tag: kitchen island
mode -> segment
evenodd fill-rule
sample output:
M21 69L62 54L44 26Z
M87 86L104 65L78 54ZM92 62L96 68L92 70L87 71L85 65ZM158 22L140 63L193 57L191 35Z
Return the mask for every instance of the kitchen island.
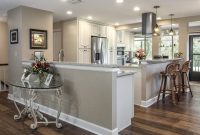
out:
M133 82L134 71L123 71L119 69L117 65L108 65L86 64L81 64L62 62L51 62L56 68L60 76L63 83L63 91L62 112L60 116L60 119L67 122L92 132L97 134L108 135L116 135L122 130L131 124L131 120L134 116L134 112L133 89L134 89ZM54 104L55 96L41 93L41 98L36 102L40 106L39 108L41 112L48 114L56 118L56 110L57 106ZM32 61L24 61L22 65L30 65ZM18 98L18 102L23 103L23 97ZM12 99L12 89L9 92L9 98Z
M134 98L134 104L137 105L144 107L148 107L157 101L157 96L160 88L161 82L161 77L160 72L165 70L166 66L173 61L177 61L181 64L182 60L181 58L176 58L174 59L164 59L148 60L144 60L140 65L134 64L127 64L123 66L120 67L122 70L133 71L137 73L134 75Z

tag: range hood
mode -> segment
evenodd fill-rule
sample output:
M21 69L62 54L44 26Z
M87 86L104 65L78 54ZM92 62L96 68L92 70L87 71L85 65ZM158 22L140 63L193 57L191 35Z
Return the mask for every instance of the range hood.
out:
M152 35L156 24L156 14L152 12L147 12L149 13L143 13L142 16L142 35Z

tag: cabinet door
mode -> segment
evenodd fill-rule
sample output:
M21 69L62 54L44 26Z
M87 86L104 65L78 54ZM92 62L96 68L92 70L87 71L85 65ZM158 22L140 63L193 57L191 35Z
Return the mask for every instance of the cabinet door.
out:
M89 22L83 21L79 21L79 48L91 48L91 26Z
M89 49L79 49L79 63L88 64L92 63L91 62L91 50Z
M84 63L84 49L79 49L79 50L78 54L79 52L78 57L79 55L78 59L79 64L80 63Z
M117 42L120 43L124 43L125 37L125 31L124 31L120 30L122 31L117 31Z
M107 37L107 26L101 26L100 24L99 29L99 33L101 37Z
M91 50L89 49L85 49L84 52L84 63L86 64L90 64L91 62Z
M116 49L116 31L114 27L110 27L110 25L107 29L107 33L108 45L108 49L112 49L110 50L115 49Z
M99 33L99 25L97 24L93 24L91 25L92 27L92 36L100 36Z
M111 50L108 50L108 64L117 64L117 60L116 55L117 53L115 49Z

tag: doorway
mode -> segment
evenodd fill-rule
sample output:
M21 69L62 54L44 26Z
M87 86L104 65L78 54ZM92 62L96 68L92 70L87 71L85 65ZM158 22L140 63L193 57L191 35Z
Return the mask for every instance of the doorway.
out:
M196 35L190 35L189 38L189 58L191 61L191 66L189 76L190 81L200 81L200 34Z

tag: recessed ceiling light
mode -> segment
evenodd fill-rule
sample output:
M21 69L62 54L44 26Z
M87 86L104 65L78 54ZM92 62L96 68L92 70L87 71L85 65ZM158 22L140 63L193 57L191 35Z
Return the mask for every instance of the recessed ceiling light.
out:
M123 0L116 0L116 3L123 3L125 1Z
M92 20L94 18L91 16L86 17L90 20Z
M66 14L71 15L72 13L72 11L67 11Z
M68 0L59 0L62 2L66 2Z
M157 17L157 20L161 20L162 18L161 17Z
M134 7L134 11L140 11L140 7L136 7L138 6Z
M134 30L138 30L140 28L133 28Z
M115 26L119 26L119 23L117 22L116 21Z

